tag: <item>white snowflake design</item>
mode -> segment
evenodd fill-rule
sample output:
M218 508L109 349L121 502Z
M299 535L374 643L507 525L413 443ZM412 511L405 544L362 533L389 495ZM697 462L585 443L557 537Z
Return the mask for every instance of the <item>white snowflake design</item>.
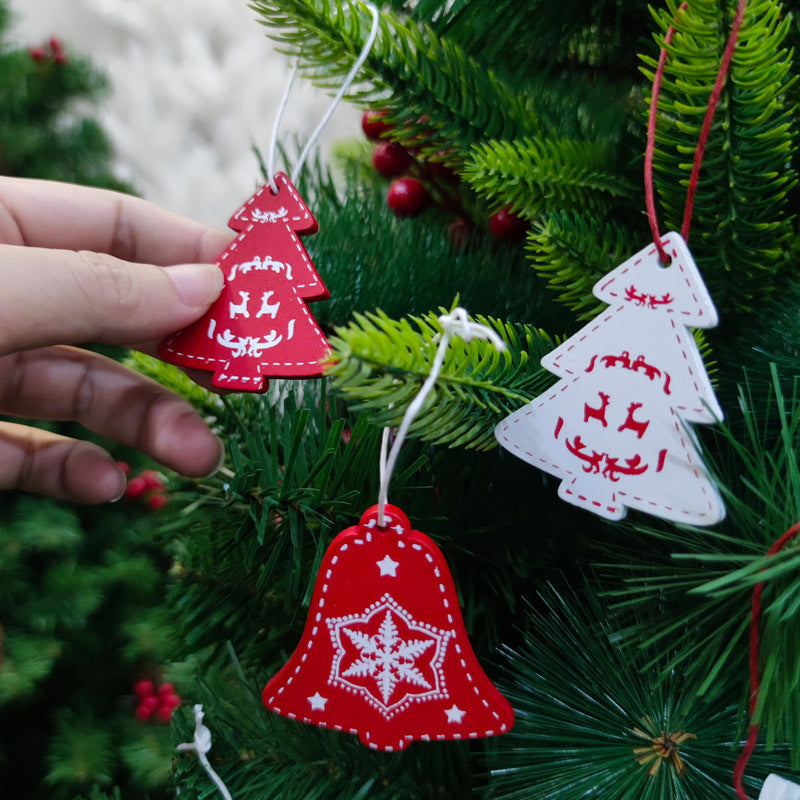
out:
M388 717L402 710L411 702L448 698L441 666L451 633L414 620L406 611L387 594L362 614L327 620L336 653L332 666L330 683L342 685L361 696Z

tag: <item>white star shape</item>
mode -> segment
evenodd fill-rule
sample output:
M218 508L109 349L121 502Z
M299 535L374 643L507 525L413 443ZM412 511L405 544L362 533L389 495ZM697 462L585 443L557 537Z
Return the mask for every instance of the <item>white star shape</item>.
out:
M461 709L454 703L452 707L444 710L447 717L449 723L461 723L466 711Z
M324 697L317 691L314 695L310 696L307 698L311 705L311 710L324 710L328 698Z
M380 576L389 576L396 577L397 575L396 571L400 562L395 561L387 554L381 561L377 561L376 563L380 570Z

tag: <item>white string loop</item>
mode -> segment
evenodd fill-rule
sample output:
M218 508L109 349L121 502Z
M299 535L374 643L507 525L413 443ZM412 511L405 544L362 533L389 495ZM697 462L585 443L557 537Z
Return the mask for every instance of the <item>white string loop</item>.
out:
M443 330L434 340L438 338L439 344L428 376L417 395L407 408L387 457L386 450L388 443L388 427L383 430L379 465L380 469L380 482L378 502L378 527L385 527L385 506L388 501L388 487L400 452L411 424L421 409L427 397L435 384L444 363L446 350L452 337L457 336L468 342L475 338L488 339L500 353L505 350L505 343L497 333L486 326L470 321L467 311L459 306L450 313L438 318Z
M201 764L212 780L225 800L232 800L232 796L219 776L210 764L207 755L211 748L211 732L203 723L203 708L201 704L194 705L195 728L193 742L179 744L176 749L181 752L192 751L196 753Z
M309 154L316 143L325 127L346 93L369 54L377 37L379 30L379 13L377 7L368 0L362 0L362 5L366 6L372 16L372 24L370 32L362 50L327 110L310 136L298 159L290 177L292 184L296 183ZM274 166L279 127L287 105L289 97L298 69L300 57L298 56L289 81L279 106L273 128L269 149L269 156L267 166L267 173L268 181L273 191L277 192L278 188L274 178L275 172Z

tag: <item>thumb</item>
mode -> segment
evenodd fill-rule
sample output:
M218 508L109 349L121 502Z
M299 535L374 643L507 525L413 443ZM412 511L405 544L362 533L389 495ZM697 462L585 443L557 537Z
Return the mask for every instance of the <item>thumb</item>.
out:
M221 291L224 281L221 270L213 264L187 264L165 267L127 262L104 254L1 245L0 251L0 354L56 344L79 344L91 342L117 344L157 339L185 327L202 316Z

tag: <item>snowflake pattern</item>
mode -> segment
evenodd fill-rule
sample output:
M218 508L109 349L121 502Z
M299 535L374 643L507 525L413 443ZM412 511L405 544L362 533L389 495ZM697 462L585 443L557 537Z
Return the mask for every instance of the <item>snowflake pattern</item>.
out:
M451 633L414 620L407 611L387 594L362 614L327 620L335 650L330 681L360 695L388 718L407 707L409 703L448 697L441 667Z

